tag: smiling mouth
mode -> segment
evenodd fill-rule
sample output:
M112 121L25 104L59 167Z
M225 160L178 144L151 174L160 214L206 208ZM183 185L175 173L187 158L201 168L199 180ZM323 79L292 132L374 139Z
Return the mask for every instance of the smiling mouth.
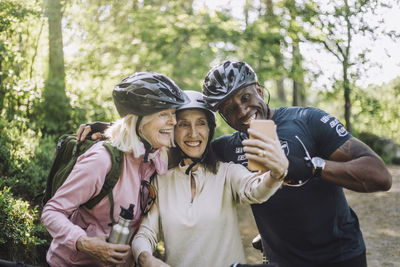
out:
M184 142L186 146L192 147L196 147L200 146L202 142L200 141L186 141Z
M250 122L255 119L256 119L256 113L254 113L254 114L247 118L246 120L242 121L242 124L246 125L250 125Z
M160 131L159 129L159 133L166 135L171 135L173 133L173 129L161 129Z

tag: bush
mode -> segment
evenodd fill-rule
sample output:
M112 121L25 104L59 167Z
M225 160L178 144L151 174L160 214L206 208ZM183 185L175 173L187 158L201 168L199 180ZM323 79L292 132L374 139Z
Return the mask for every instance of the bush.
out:
M358 134L358 138L365 143L371 147L383 160L386 164L399 164L400 162L400 148L393 140L386 138L377 136L371 133L366 132L362 132Z
M51 238L44 226L40 223L39 212L41 202L41 198L34 198L44 191L47 176L53 160L56 145L54 136L42 137L41 132L35 132L27 128L26 123L22 120L16 120L9 122L2 118L0 120L0 226L2 230L0 234L0 258L12 261L22 261L30 264L42 266L45 265L45 257Z
M33 200L35 196L42 192L45 187L46 178L51 165L55 150L55 143L53 137L42 138L40 134L26 128L23 123L18 121L8 122L4 120L0 120L0 189L6 186L11 187L11 191L14 195L22 198L26 200Z
M46 237L46 231L43 226L39 223L39 214L36 208L31 208L28 202L15 198L11 192L9 187L4 187L0 192L0 258L12 261L23 261L30 264L44 264L44 255L49 243L44 237Z

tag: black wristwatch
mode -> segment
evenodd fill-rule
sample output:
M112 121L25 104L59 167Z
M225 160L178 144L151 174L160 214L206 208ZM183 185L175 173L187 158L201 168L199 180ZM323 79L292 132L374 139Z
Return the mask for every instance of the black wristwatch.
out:
M326 162L325 161L325 160L319 157L313 157L311 160L311 162L313 167L312 174L313 172L313 177L318 178L322 177L321 176L322 171L325 167Z

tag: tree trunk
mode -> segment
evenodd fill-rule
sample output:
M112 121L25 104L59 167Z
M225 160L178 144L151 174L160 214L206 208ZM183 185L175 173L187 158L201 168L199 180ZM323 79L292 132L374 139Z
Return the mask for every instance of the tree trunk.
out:
M273 16L274 15L273 8L273 4L272 0L265 0L266 7L267 11L269 14L269 15Z
M134 11L137 11L139 7L138 2L138 0L133 0L132 4L133 2L132 6Z
M351 124L350 120L351 114L351 110L350 91L350 85L348 77L347 68L347 64L348 64L347 60L344 60L343 63L343 77L344 97L345 103L344 110L345 110L344 114L347 131L351 132Z
M4 76L2 66L3 58L3 57L0 53L0 112L1 114L4 108L4 100L6 92L5 88L3 84L3 82L5 75Z
M351 132L351 124L350 120L351 116L351 108L350 91L351 91L349 79L348 74L348 68L350 65L349 61L350 59L350 49L351 45L352 35L351 28L352 30L352 25L350 21L351 14L349 6L347 0L345 0L344 3L346 8L345 9L345 18L347 29L347 45L342 54L343 56L343 85L344 89L345 111L345 119L346 127L349 132Z
M279 46L276 53L272 53L275 60L275 68L279 73L279 77L275 80L277 91L278 98L279 98L281 102L285 104L286 102L286 96L284 88L284 82L283 75L280 71L283 67L283 56L281 52L280 51L280 46ZM265 0L266 10L266 16L265 16L270 25L274 27L279 27L279 23L276 23L276 17L274 13L274 9L272 0Z
M244 14L246 29L248 26L249 18L249 14L251 5L251 1L250 0L246 0L245 3L244 10Z
M294 40L293 39L292 50L292 68L293 90L293 100L292 102L293 106L305 106L305 102L304 81L304 77L302 65L302 57L300 53L299 48L298 41Z
M58 79L63 81L63 84L65 81L64 59L63 50L62 30L61 23L62 17L60 0L48 0L48 11L49 33L49 79Z
M282 102L285 106L286 100L286 96L284 88L284 79L282 78L280 78L276 80L276 85L277 89L278 97ZM275 64L276 68L280 68L282 63L282 60L276 60L279 59L283 59L281 58L276 58Z
M44 117L44 131L48 133L60 133L68 129L68 125L70 122L70 106L68 97L66 96L65 87L65 75L63 50L62 31L61 22L62 18L61 5L61 0L47 0L47 12L49 28L49 65L48 78L46 82L44 93L44 103L43 107Z

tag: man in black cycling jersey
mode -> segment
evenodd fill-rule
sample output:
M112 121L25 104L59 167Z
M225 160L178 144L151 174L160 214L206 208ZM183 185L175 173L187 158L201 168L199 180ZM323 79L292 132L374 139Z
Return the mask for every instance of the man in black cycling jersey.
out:
M208 71L203 84L203 93L208 104L223 117L228 124L238 132L220 137L213 142L213 148L222 161L232 161L247 166L247 159L243 150L242 141L248 138L247 130L252 119L272 119L277 126L277 132L282 146L290 162L285 186L279 190L265 203L251 205L254 217L263 241L263 246L269 260L283 267L325 267L329 266L342 267L358 267L367 266L364 240L361 233L357 216L349 206L343 192L343 188L359 192L385 191L390 189L392 180L391 176L381 159L365 144L350 134L336 118L317 108L287 107L272 109L264 101L264 93L257 79L256 74L247 63L226 61Z

